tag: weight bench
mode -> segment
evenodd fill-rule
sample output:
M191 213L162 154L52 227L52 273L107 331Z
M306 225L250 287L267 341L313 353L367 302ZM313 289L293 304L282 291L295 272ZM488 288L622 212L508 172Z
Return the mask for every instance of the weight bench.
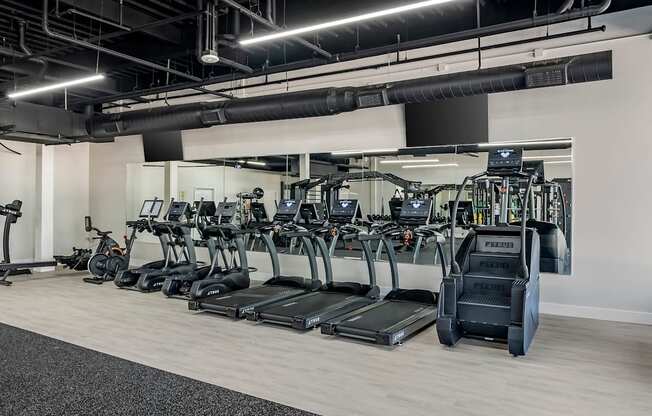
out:
M14 282L7 281L7 278L12 275L25 274L31 273L30 269L34 268L45 267L55 267L57 264L57 262L52 260L50 261L41 261L18 263L0 263L0 285L5 286L9 286Z

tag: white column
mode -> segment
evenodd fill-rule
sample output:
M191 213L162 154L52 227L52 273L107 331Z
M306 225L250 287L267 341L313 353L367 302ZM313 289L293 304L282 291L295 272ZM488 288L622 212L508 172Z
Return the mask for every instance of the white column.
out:
M300 172L300 180L309 179L310 179L310 155L309 153L299 154L300 160L299 159L300 164L299 168Z
M36 260L45 260L52 259L54 252L54 147L42 145L36 149L36 213L35 217L36 221L35 228L35 251L34 256Z
M179 199L180 197L178 194L178 168L179 162L165 162L165 200L168 201L172 198ZM184 198L186 199L194 197L185 195Z

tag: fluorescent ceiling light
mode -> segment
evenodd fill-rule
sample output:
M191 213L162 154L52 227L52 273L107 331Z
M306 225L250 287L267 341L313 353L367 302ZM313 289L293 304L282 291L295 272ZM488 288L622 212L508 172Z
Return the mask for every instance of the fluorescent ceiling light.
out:
M77 79L44 86L26 90L14 92L15 93L6 94L8 98L14 99L22 97L41 93L53 90L61 89L73 86L87 83L104 79L106 77L102 74L97 74L95 75Z
M460 166L456 163L449 163L447 164L442 164L422 165L406 165L401 167L404 169L408 169L425 168L429 168L450 167L456 167Z
M573 156L571 155L547 155L545 156L525 156L521 159L526 160L536 160L555 159L570 158Z
M492 142L490 143L481 143L477 146L483 148L490 147L497 147L508 146L523 147L539 145L546 145L563 144L572 143L572 139L551 139L547 140L527 141Z
M437 163L441 160L437 159L399 159L397 160L383 160L379 162L382 164L408 164L412 163L416 164L423 163Z
M406 12L423 8L451 2L454 0L428 0L426 1L421 1L406 5L364 14L303 27L289 30L281 31L262 36L241 40L240 44L244 46L257 43L288 37L294 36L353 23L368 20L375 19L387 16Z
M339 156L344 155L371 154L384 153L393 153L398 152L398 148L386 148L382 149L377 149L357 150L353 150L337 151L331 152L331 155Z
M552 164L568 164L572 163L572 160L567 160L569 161L557 161L545 162L543 163L549 165Z
M267 165L266 162L258 161L254 161L250 160L246 162L246 163L250 165L261 166L265 166Z

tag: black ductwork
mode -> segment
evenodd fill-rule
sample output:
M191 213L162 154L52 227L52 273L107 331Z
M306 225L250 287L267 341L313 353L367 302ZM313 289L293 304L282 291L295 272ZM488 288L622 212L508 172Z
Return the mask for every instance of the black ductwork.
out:
M548 86L553 86L612 79L612 52L608 51L598 53L538 62L424 78L368 87L331 88L248 98L228 101L196 103L119 113L98 115L88 120L87 127L89 135L98 138L141 134L145 132L156 131L198 129L217 125L328 116L360 109L390 105L433 102L458 97L505 92Z

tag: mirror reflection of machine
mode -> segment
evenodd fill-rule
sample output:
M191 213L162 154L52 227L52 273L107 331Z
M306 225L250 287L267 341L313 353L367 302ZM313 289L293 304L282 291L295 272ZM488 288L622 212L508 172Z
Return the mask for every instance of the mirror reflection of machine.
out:
M239 221L240 224L261 223L268 221L267 213L263 202L259 201L264 197L264 189L257 187L250 192L237 193L239 210L238 209Z
M329 247L329 252L332 257L335 253L340 235L339 228L355 224L363 218L362 211L358 199L339 199L332 202L333 204L328 221L331 226L331 239Z

